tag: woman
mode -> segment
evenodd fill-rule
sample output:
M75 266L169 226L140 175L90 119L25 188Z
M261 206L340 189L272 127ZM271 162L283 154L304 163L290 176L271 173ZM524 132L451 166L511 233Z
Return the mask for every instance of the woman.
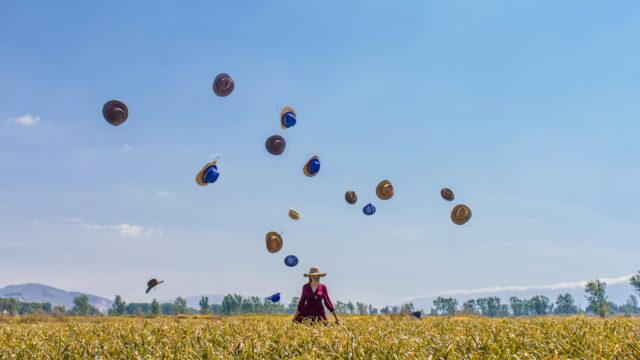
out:
M320 277L326 276L326 273L321 273L319 267L311 267L309 273L305 273L304 276L309 278L309 282L303 286L302 293L299 302L298 307L293 319L294 322L313 321L321 321L327 324L327 319L324 308L325 305L333 315L335 319L336 324L341 324L338 318L333 305L329 297L327 287L320 283Z

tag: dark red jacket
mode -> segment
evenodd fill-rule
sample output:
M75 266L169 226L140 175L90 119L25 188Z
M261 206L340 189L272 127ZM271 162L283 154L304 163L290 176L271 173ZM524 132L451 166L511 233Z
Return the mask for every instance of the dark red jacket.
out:
M297 310L298 310L299 314L295 320L298 321L309 318L315 320L320 320L320 318L325 321L327 320L324 308L325 305L331 312L336 311L329 297L327 287L323 284L319 284L314 294L309 282L303 286Z

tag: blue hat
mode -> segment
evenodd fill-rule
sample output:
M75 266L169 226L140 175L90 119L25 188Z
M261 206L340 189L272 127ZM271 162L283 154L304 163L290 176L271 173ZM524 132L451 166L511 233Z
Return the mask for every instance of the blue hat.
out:
M366 215L372 215L376 212L376 208L370 203L363 208L363 213Z
M218 163L214 160L203 167L197 174L195 179L198 185L203 186L216 182L219 176L218 168L216 164Z
M311 159L308 160L303 169L304 174L309 177L313 177L313 176L317 175L320 169L320 161L318 156L314 155Z
M281 293L277 293L272 295L266 298L270 300L274 303L278 302L280 301L280 297Z
M296 122L296 114L293 108L289 107L285 107L281 110L280 114L280 118L281 128L285 129L288 128L295 126Z
M295 267L298 263L298 259L296 256L292 255L289 255L285 257L284 262L288 267Z

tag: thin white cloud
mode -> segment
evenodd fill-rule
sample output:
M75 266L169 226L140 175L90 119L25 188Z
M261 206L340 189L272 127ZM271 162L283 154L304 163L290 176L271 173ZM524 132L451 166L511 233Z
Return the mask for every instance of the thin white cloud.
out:
M113 231L124 237L132 237L139 238L154 235L160 236L163 234L162 230L144 227L144 226L132 224L104 225L85 223L82 219L76 218L71 218L66 221L68 223L75 223L77 227L86 229L102 231Z
M533 290L551 290L574 289L580 289L584 288L589 280L579 280L581 281L567 282L561 282L552 284L540 285L521 285L499 286L480 288L469 289L447 290L434 294L412 297L406 300L411 300L426 297L448 296L463 295L470 295L490 293L509 292L519 292ZM628 282L633 274L634 273L612 278L602 278L598 279L609 285L624 283Z
M65 220L66 223L81 223L85 220L84 219L77 217L71 217Z
M40 221L36 221L32 223L29 225L32 227L38 227L44 225L44 222Z
M15 118L11 118L7 120L9 121L7 122L17 124L22 126L26 126L28 127L37 125L40 121L40 117L38 116L34 116L29 114L25 114L23 115Z
M157 194L157 196L162 197L173 197L174 195L174 193L166 191L158 191Z
M119 149L120 152L127 152L132 150L133 148L134 147L128 144L123 144Z

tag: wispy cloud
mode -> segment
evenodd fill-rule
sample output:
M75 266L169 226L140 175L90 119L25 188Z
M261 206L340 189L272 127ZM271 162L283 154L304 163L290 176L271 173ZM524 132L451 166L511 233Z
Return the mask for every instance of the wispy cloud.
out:
M132 150L133 148L134 147L128 144L123 144L119 149L120 152L127 152Z
M35 116L28 114L24 114L24 115L17 117L8 119L8 122L28 127L37 125L40 121L40 117L39 116Z
M579 280L581 281L567 282L561 282L552 284L540 285L519 285L499 286L479 288L469 289L447 290L432 294L412 297L406 300L418 299L416 298L443 296L468 295L505 292L519 292L533 290L552 290L575 289L579 289L584 288L589 280ZM628 274L613 278L602 278L598 279L609 285L624 283L628 282L633 274Z
M139 238L154 235L160 236L163 234L162 230L144 227L144 226L132 224L104 225L85 223L83 219L77 218L70 218L65 222L76 224L76 227L93 230L102 231L113 231L124 237L132 237Z
M158 191L157 194L157 196L162 197L173 197L175 194L171 192L167 191Z

